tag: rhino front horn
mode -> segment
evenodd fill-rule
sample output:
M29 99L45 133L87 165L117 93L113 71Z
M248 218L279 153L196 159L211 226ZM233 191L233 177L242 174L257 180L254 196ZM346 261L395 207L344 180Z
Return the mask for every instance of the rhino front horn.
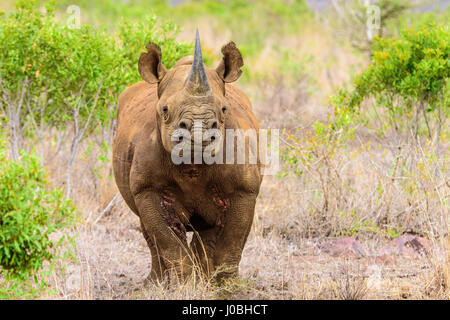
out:
M195 48L194 57L191 69L186 81L185 87L192 95L199 96L203 96L207 95L211 92L202 58L201 46L200 41L198 29L196 31Z

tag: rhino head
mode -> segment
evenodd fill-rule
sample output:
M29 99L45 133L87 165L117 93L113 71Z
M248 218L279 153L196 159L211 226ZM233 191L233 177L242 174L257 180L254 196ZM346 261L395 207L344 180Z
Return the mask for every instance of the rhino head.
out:
M164 67L161 61L161 52L159 47L151 42L147 46L147 52L141 54L138 65L141 76L146 82L158 85L157 124L164 149L170 153L177 144L188 143L192 146L192 153L204 150L208 144L216 143L213 153L217 152L222 146L221 139L216 139L223 137L225 132L225 122L228 112L228 108L225 96L225 83L234 82L239 78L242 72L243 60L241 54L232 41L222 48L223 59L216 69L206 68L203 62L199 34L197 29L196 34L194 56L185 57L178 61L172 69L168 70Z

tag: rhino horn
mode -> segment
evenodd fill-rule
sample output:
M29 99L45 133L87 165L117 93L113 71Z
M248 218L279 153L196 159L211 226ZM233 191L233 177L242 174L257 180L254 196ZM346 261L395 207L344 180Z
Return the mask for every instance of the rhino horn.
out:
M185 84L185 88L193 95L198 96L203 96L207 95L211 92L202 58L201 46L200 41L198 29L196 30L195 49L194 56L192 66L191 68Z

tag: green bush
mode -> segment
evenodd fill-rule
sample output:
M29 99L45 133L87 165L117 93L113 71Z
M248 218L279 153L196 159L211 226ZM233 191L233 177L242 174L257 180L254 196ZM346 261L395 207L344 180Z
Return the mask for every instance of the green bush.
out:
M80 117L79 122L87 121L90 111L96 103L94 116L93 127L99 122L103 124L108 123L114 114L117 97L127 86L141 80L136 66L140 53L145 51L145 46L148 41L152 41L160 45L163 53L163 62L169 69L179 58L192 53L193 48L192 43L177 42L175 38L179 31L178 27L171 23L160 23L155 16L150 16L137 23L122 23L115 34L108 32L100 26L94 27L82 24L79 29L69 28L54 17L54 7L48 3L46 13L38 9L36 1L21 1L16 2L16 9L8 16L0 17L0 74L2 82L0 102L4 109L16 97L20 96L25 80L25 101L29 100L32 111L25 107L21 109L21 118L23 123L29 117L35 117L38 123L42 115L49 126L65 127L67 123L73 121L73 106L81 102L79 110ZM48 104L43 115L36 110L44 96ZM5 96L11 98L3 101Z
M354 83L355 87L351 94L350 107L355 108L359 107L367 98L372 97L376 99L377 105L385 107L395 129L399 130L403 127L399 120L406 116L407 121L405 129L414 129L417 135L419 123L418 116L422 114L430 132L427 114L436 114L442 120L443 116L448 117L449 105L445 103L449 88L448 82L450 71L450 33L448 25L438 25L432 24L417 30L406 30L402 32L399 38L384 39L379 37L374 44L372 62L365 71L356 77Z
M63 237L58 240L51 239L51 235L56 231L70 225L74 220L76 212L70 200L66 199L60 189L50 189L45 170L41 167L39 159L33 155L22 152L21 157L21 162L16 162L7 158L7 149L4 143L0 142L0 272L10 276L22 278L36 274L43 266L43 261L51 261L57 252L57 245L66 239ZM0 136L0 141L5 137Z

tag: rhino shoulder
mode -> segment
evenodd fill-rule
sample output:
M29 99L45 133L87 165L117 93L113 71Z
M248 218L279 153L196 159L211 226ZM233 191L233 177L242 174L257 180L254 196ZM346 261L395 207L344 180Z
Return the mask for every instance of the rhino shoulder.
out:
M134 156L131 164L130 177L130 187L131 191L134 196L138 194L143 190L159 190L166 184L167 176L167 167L162 166L163 160L162 147L157 137L157 133L154 126L151 124L147 124L135 137L133 143L135 146Z
M118 106L119 110L124 107L129 106L134 101L138 101L143 98L147 96L154 96L155 100L157 97L157 86L154 84L150 84L144 81L139 82L134 84L127 88L119 95L118 100Z
M135 84L123 91L118 98L118 110L117 114L118 126L118 131L124 133L130 138L138 131L149 121L155 121L154 113L153 111L158 101L156 89L157 90L156 85L150 84L142 81ZM121 122L126 123L126 126L121 126Z
M250 101L246 94L236 87L230 84L226 84L225 87L226 92L225 97L233 103L237 104L247 110L252 111L252 106Z

